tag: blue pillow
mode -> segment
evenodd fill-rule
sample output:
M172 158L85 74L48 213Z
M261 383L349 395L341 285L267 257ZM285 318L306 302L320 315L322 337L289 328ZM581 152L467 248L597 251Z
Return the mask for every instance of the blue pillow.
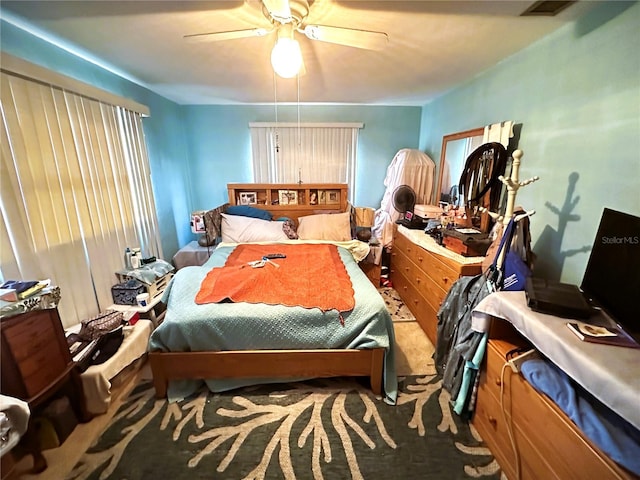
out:
M244 216L248 217L261 219L269 221L272 219L272 215L266 210L244 205L233 205L227 207L226 213L231 215Z

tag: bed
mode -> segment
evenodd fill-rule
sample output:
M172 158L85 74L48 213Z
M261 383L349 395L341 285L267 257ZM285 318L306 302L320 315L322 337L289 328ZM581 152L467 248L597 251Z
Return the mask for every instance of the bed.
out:
M149 358L157 396L176 400L195 393L204 382L211 391L223 391L252 384L340 376L368 377L372 391L389 403L396 403L397 381L394 362L394 336L391 318L377 290L357 264L368 254L368 245L356 240L343 239L309 238L235 242L223 236L223 242L216 246L209 260L201 267L191 266L179 270L163 295L167 306L164 321L151 335ZM256 256L255 252L272 253L287 251L287 258L271 260L283 267L274 267L268 263L260 269L260 275L286 271L286 261L292 262L299 247L311 252L327 251L337 259L335 267L346 275L353 289L353 307L337 309L284 305L270 299L269 303L237 301L223 298L202 303L200 296L204 281L224 266L227 270L237 268L234 274L246 272L254 275L259 271L247 265L243 270L243 254ZM310 260L305 265L309 273L329 267L324 261L319 265ZM319 291L330 292L332 281L325 278L316 284ZM313 285L315 277L308 277L306 281ZM315 219L314 210L306 210Z

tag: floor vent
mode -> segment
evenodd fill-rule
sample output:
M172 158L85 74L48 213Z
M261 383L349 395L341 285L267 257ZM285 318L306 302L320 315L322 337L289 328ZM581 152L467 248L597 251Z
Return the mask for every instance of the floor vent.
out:
M526 10L520 16L554 16L574 3L576 3L576 0L566 1L539 0L535 2Z

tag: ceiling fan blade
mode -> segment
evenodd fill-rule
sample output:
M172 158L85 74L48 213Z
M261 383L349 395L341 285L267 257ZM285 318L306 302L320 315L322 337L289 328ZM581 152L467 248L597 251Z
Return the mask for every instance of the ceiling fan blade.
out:
M364 49L377 50L383 49L388 43L388 37L387 33L337 27L318 25L308 25L298 30L312 40L316 40Z
M211 42L236 39L240 38L259 37L265 36L273 31L273 29L268 30L263 28L253 28L255 29L238 30L219 32L215 32L195 34L185 35L183 38L188 42L192 43Z
M292 15L289 3L289 0L262 0L265 7L273 19L281 23L288 23L292 21Z

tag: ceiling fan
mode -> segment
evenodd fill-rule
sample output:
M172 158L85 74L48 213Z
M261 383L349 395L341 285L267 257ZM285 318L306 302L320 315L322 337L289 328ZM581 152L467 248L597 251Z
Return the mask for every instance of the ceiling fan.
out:
M185 40L192 42L210 42L252 37L261 37L277 32L277 40L271 55L271 62L277 74L285 78L291 78L298 74L303 68L300 47L294 36L294 32L298 32L310 39L352 47L373 50L379 50L385 47L388 41L387 33L373 31L305 23L313 0L261 0L263 14L271 24L271 28L257 28L227 31L192 34L184 36Z

